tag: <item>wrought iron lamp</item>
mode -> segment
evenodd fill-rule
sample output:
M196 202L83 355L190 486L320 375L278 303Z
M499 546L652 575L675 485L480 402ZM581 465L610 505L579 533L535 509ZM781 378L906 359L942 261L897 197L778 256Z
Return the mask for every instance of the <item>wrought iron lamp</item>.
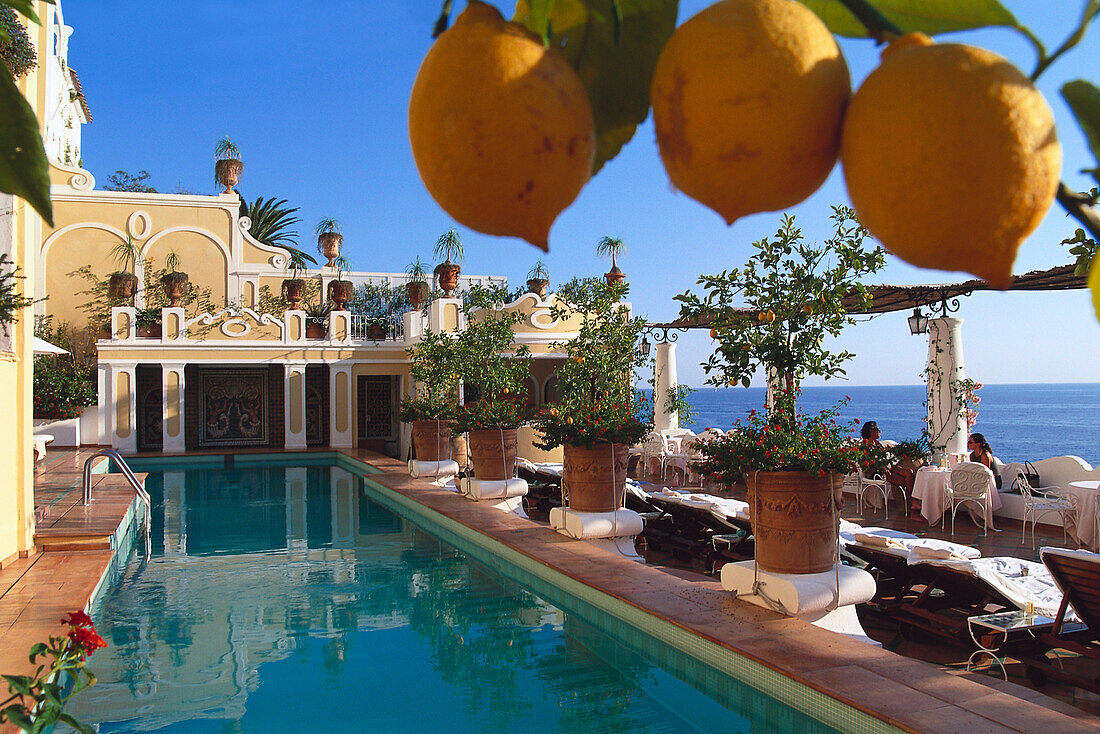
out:
M920 335L928 332L929 319L921 311L919 307L914 309L913 313L907 320L912 335Z

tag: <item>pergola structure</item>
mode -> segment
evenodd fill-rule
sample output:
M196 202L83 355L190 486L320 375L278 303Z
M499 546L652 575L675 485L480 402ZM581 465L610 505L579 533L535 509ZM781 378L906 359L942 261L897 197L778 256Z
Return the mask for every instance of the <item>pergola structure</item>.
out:
M929 358L927 371L929 383L928 417L934 433L930 438L933 445L944 445L946 453L961 453L965 449L966 417L953 393L953 385L965 379L961 340L961 319L949 316L959 310L959 298L984 290L997 290L980 278L951 284L906 285L880 285L866 287L872 297L868 307L860 307L858 294L853 291L841 301L849 313L875 315L912 309L914 313L907 319L913 334L929 333ZM647 324L642 343L643 353L649 353L649 337L656 343L655 384L656 430L674 430L678 428L678 415L663 408L667 388L676 386L675 344L679 333L694 329L711 329L711 319L701 318ZM1038 270L1014 277L1007 291L1048 291L1087 289L1087 275L1075 275L1073 263L1044 270ZM736 308L722 312L723 322L739 318L757 322L758 309ZM932 319L922 312L921 308L928 308Z

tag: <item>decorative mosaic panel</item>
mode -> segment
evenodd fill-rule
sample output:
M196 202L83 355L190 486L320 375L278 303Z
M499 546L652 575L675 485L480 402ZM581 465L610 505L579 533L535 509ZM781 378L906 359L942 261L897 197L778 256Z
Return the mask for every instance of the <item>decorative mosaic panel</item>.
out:
M230 370L202 370L201 377L199 447L266 446L269 441L266 411L268 403L268 370L234 369Z

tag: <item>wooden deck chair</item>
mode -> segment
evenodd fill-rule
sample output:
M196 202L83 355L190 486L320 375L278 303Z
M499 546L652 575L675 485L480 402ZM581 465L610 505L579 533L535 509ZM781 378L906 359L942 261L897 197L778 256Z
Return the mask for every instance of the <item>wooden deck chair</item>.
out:
M1064 595L1063 600L1050 630L1039 633L1034 640L1028 640L1007 650L1008 654L1022 661L1028 668L1029 677L1038 684L1045 678L1050 678L1100 694L1100 554L1053 548L1042 548L1039 555ZM1048 653L1055 650L1065 650L1080 657L1069 670L1058 656L1052 660ZM1071 607L1080 622L1070 619Z

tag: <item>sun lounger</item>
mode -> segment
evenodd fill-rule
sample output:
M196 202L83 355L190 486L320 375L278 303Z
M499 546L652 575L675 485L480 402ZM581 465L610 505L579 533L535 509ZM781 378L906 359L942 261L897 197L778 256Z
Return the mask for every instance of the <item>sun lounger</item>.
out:
M1100 694L1100 588L1100 554L1055 548L1042 548L1039 556L1064 597L1052 617L1053 621L1050 627L1038 630L1033 638L1024 638L1002 650L1024 663L1032 680L1039 684L1048 677ZM1071 652L1072 658L1056 653L1053 661L1050 652L1059 650Z
M516 471L518 476L528 482L528 492L523 499L523 509L531 519L548 522L551 509L562 507L562 494L561 483L562 463L535 463L521 457L517 459Z
M666 550L678 559L690 562L704 572L713 572L726 562L752 559L753 551L747 503L700 493L681 492L666 489L647 494L646 501L660 512L659 516L648 519L643 536L647 545L656 550Z
M1011 610L1024 610L1030 602L1038 613L1052 614L1061 602L1061 594L1044 565L1010 557L981 558L975 549L944 541L928 539L891 539L877 542L851 542L846 549L869 564L881 585L874 601L876 611L893 620L903 628L918 628L949 641L969 644L970 640L966 619L971 616Z

